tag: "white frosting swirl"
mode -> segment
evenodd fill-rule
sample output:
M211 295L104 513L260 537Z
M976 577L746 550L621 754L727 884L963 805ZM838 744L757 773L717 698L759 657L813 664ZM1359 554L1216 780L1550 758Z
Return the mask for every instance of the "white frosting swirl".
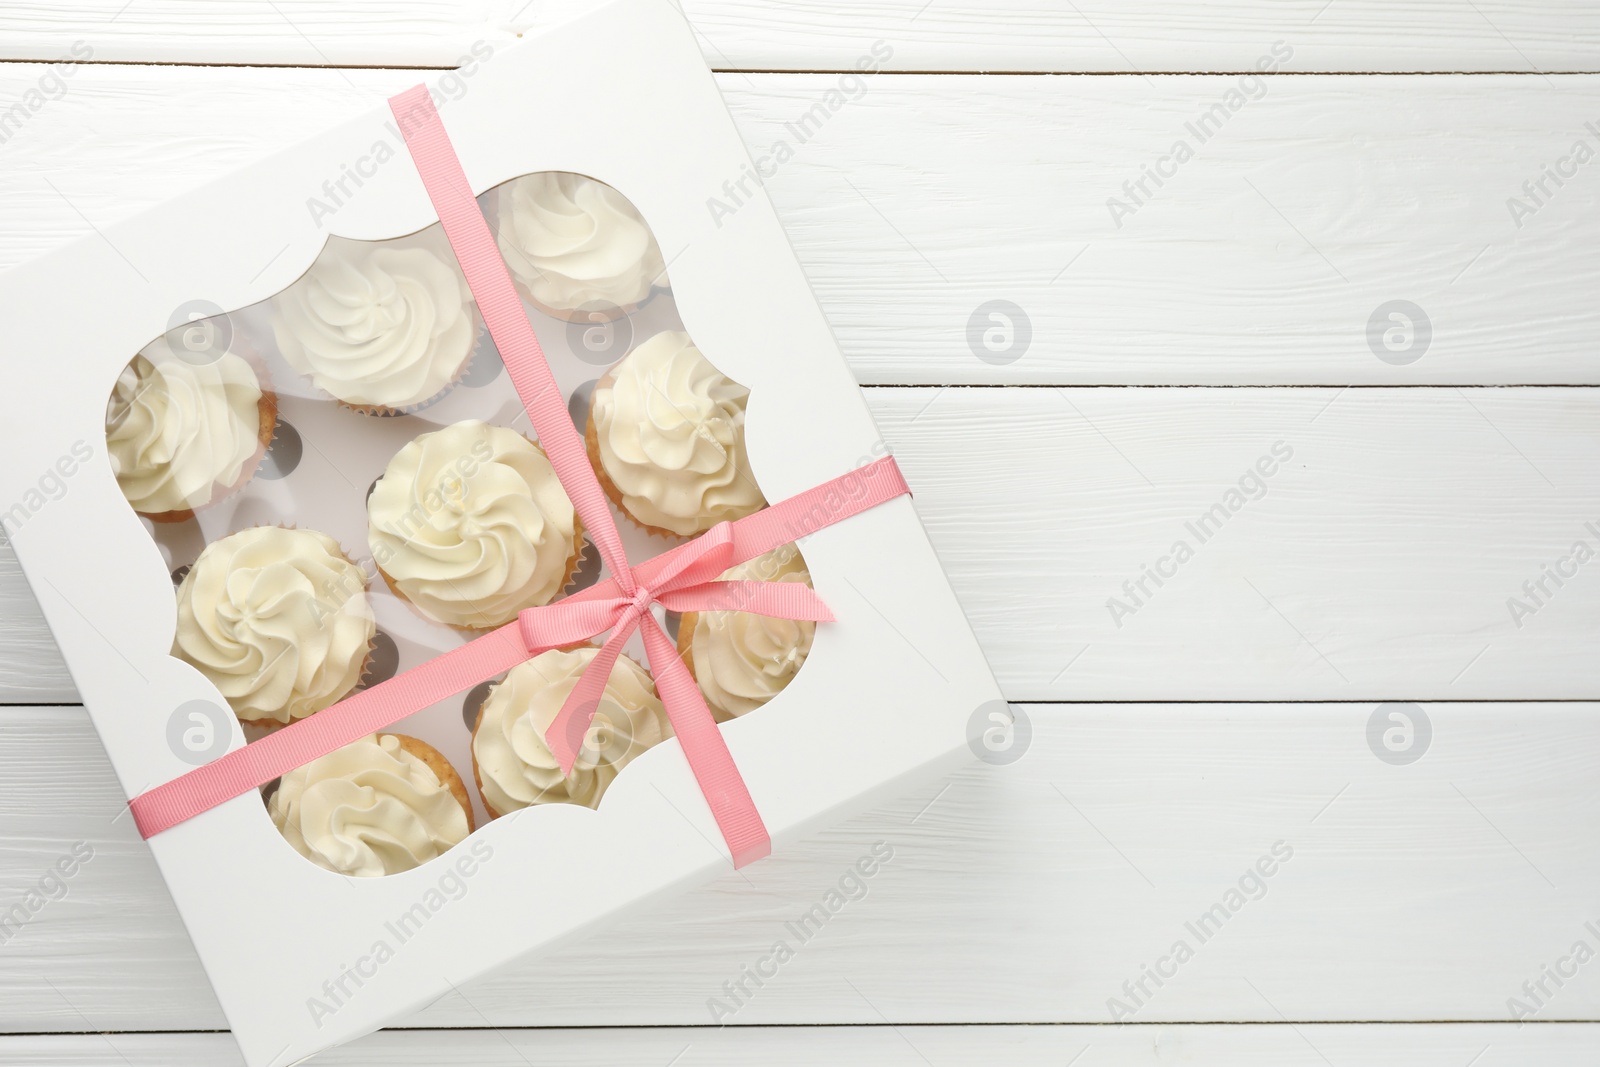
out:
M538 803L572 803L597 808L603 793L624 766L639 754L673 734L648 672L627 656L617 658L571 774L564 777L543 736L598 649L586 645L571 651L549 650L513 668L489 693L482 707L472 746L482 795L489 809L501 815Z
M423 236L399 242L370 243L333 238L305 275L272 299L274 334L284 359L321 389L349 404L401 409L432 399L456 379L472 350L477 332L470 289L458 270Z
M121 491L136 511L151 515L202 507L221 491L240 482L262 446L260 401L263 389L248 362L230 352L201 365L186 361L162 338L151 343L121 371L108 403L106 418L107 449Z
M177 626L172 654L195 666L218 688L241 720L286 723L321 710L339 700L357 684L376 629L365 593L367 576L344 556L333 538L312 530L257 527L239 531L207 546L177 587Z
M576 173L540 171L506 182L496 190L497 243L511 271L537 303L556 310L572 310L593 302L625 307L641 302L656 284L666 285L662 255L645 221L627 198L609 185Z
M459 800L423 759L404 748L396 735L372 735L338 749L284 775L268 804L269 814L286 840L303 856L327 870L348 876L378 877L407 871L439 856L469 836L470 822Z
M815 632L815 622L775 618L739 611L702 611L697 613L690 644L695 676L709 706L723 719L740 716L760 707L788 685L807 659ZM728 570L722 578L809 583L811 579L799 551L791 543Z
M682 331L666 331L640 344L596 385L591 408L599 456L607 475L622 496L622 505L638 522L683 536L701 533L723 520L734 520L759 510L766 504L748 469L744 432L745 408L749 391L717 370Z
M369 539L375 562L402 594L427 615L451 625L480 629L506 623L524 608L546 604L558 594L570 575L577 540L577 516L543 451L515 431L470 419L416 438L394 456L369 498Z

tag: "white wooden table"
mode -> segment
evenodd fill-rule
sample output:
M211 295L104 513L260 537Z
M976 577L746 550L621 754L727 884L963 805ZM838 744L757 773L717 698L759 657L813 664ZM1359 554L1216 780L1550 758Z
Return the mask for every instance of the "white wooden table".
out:
M1566 1065L1600 1056L1600 961L1572 958L1577 941L1600 953L1600 562L1566 562L1576 541L1600 545L1600 160L1577 162L1574 142L1600 153L1600 3L1553 0L684 0L749 144L768 145L879 40L894 57L768 184L782 219L917 495L924 519L1008 696L1031 717L1032 747L1011 767L979 767L551 958L473 983L389 1031L326 1056L326 1064L1218 1064ZM0 262L13 265L370 106L484 40L498 48L554 15L548 0L7 0L0 21ZM10 552L0 563L0 912L78 841L95 853L65 894L0 945L0 1064L237 1064L201 970L112 776ZM884 873L721 1029L706 1005L877 840L896 850ZM1011 362L968 343L968 318L993 299L1023 308L1032 340ZM1422 308L1429 328L1383 334L1393 300ZM1394 751L1369 729L1380 702L1401 702ZM1241 80L1275 45L1293 53L1270 78ZM65 82L44 64L77 49L93 56ZM1289 454L1257 488L1248 473L1276 448ZM1185 525L1219 513L1203 539Z

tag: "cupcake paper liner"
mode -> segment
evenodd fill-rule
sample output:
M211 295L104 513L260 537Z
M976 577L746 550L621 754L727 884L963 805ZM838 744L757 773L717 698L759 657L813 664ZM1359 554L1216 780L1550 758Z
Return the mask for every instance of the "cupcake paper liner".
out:
M476 325L474 338L455 374L445 386L432 396L417 403L401 407L372 404L359 404L346 401L313 384L312 387L342 408L364 416L386 418L416 414L423 411L444 399L456 389L467 374L482 348L488 335L483 319L474 302L472 310Z

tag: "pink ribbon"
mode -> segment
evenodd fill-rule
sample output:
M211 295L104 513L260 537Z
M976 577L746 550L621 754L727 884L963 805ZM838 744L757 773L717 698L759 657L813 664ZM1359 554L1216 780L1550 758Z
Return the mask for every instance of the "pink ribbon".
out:
M714 580L730 567L733 551L731 524L724 522L688 545L691 550L669 561L650 583L638 583L632 596L619 593L606 599L572 598L544 607L525 610L518 615L524 640L529 648L551 648L584 640L609 630L611 635L584 671L545 736L564 774L570 774L622 646L636 629L641 628L656 682L676 732L695 726L704 705L697 686L649 609L654 602L672 611L741 610L788 619L833 622L833 616L812 589L798 583Z
M554 604L525 610L509 624L136 797L129 804L142 837L148 838L498 674L545 650L611 634L581 676L545 737L565 773L571 773L622 645L636 630L641 633L660 697L688 763L738 867L770 853L769 836L698 686L649 608L656 603L671 611L737 610L796 620L833 621L833 615L813 590L803 584L718 579L730 568L910 491L890 455L735 522L719 524L705 534L636 566L630 565L602 490L484 218L424 85L390 99L390 106L475 299L552 466L611 573L611 578Z

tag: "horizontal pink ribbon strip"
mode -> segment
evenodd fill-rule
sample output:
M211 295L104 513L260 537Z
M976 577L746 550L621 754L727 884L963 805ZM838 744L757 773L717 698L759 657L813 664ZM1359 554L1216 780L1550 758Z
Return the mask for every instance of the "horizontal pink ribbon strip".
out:
M537 613L565 610L582 603L631 602L612 577L548 607L528 609L519 619L221 757L135 798L129 804L142 837L149 838L404 718L507 671L546 648L527 645L524 619ZM733 546L730 567L909 492L892 457L886 457L728 525ZM698 553L699 540L678 546L633 568L637 581L652 587L663 570L681 555ZM746 605L720 604L721 609Z
M545 737L565 772L570 774L621 646L640 629L664 709L738 867L768 854L771 841L698 686L649 608L655 602L672 611L738 610L797 620L832 621L832 615L811 588L797 583L718 580L727 569L910 491L890 455L733 523L727 523L636 567L628 562L607 502L490 231L424 85L392 98L389 103L481 312L553 468L613 576L558 603L523 611L515 621L134 798L129 804L142 837L150 837L494 676L543 651L587 640L609 630L611 634L568 697Z

